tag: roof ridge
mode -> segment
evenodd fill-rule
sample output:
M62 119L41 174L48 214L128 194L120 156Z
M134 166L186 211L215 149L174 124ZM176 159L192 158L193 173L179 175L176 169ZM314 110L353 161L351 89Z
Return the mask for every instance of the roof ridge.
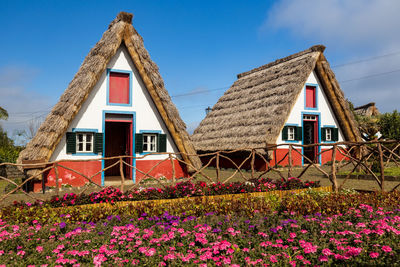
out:
M288 56L283 58L281 58L269 63L253 69L249 71L238 74L237 77L238 79L243 77L261 70L263 70L275 65L285 62L300 56L313 52L324 52L326 46L322 45L315 45L303 51L302 51Z
M110 29L114 24L119 22L122 21L129 24L132 24L133 15L134 14L122 11L120 12L119 12L116 18L109 24L108 29Z

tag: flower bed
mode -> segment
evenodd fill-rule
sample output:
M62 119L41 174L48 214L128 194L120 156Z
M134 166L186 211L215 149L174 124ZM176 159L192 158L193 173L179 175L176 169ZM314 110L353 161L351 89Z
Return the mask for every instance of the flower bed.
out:
M304 216L295 215L289 211L284 211L279 214L273 213L267 216L255 211L253 216L230 216L208 213L201 217L184 215L174 216L165 213L160 216L150 216L144 213L137 218L111 215L97 223L82 221L70 224L67 220L72 214L66 214L61 217L63 221L53 224L40 224L36 219L24 224L12 225L0 220L0 263L10 265L28 265L33 264L37 266L67 265L74 266L85 265L106 266L113 265L180 266L193 265L204 266L208 265L225 266L254 265L261 266L265 264L274 265L300 266L309 264L316 265L373 265L390 266L399 261L400 209L387 210L362 204L355 208L350 208L346 213L329 216L314 215Z
M319 182L309 181L302 182L299 178L292 177L287 180L274 180L262 178L260 179L254 179L248 182L235 182L226 184L218 182L209 184L202 182L192 183L191 181L181 182L174 185L165 186L164 188L143 188L138 190L130 191L123 193L118 188L108 187L98 192L94 192L89 195L79 195L72 193L67 193L61 197L56 196L46 203L53 207L71 206L76 205L99 203L114 203L120 201L134 201L160 199L170 199L186 197L205 196L259 192L267 192L275 190L285 190L309 188L314 188L319 186ZM30 203L27 205L36 206L41 205L44 203ZM15 202L14 204L18 206L23 206L26 204Z

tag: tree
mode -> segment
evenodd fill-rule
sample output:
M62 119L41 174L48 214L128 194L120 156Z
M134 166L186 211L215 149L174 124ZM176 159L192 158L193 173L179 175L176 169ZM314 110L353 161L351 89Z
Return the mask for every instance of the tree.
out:
M14 141L10 138L8 137L7 132L3 130L2 126L0 124L0 163L3 162L15 162L22 148L14 145ZM0 120L5 118L5 121L8 117L8 112L4 109L0 107Z
M380 131L382 135L385 139L391 139L400 140L400 113L396 110L395 110L391 113L385 113L380 117L379 124Z

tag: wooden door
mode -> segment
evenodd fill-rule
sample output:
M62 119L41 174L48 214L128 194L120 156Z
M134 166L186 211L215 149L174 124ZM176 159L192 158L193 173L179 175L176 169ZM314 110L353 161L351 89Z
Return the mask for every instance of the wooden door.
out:
M318 143L319 141L318 119L318 116L314 115L310 116L309 115L305 115L303 119L303 144L305 145ZM305 147L303 151L305 156L313 162L317 163L318 161L318 149L317 145L312 147ZM304 163L308 163L308 161L304 159Z
M126 154L130 155L132 149L129 149L131 142L130 140L131 138L130 130L132 126L132 123L122 122L106 122L105 127L105 157L110 157L126 155ZM105 176L120 176L120 169L118 163L117 165L109 169L105 172ZM110 166L115 163L120 159L111 159L109 160L105 160L105 167ZM125 177L127 173L125 169Z

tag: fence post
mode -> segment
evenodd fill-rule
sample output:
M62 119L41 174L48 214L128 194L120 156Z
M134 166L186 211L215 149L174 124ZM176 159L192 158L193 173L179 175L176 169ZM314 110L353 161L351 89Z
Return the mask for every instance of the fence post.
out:
M380 173L381 183L380 188L381 186L381 191L384 191L384 178L385 180L384 173L384 166L383 153L380 141L378 144L378 148L380 164Z
M292 177L292 148L293 148L291 144L289 144L288 159L288 178L291 177Z
M336 175L336 158L337 146L336 143L333 147L332 156L331 161L332 159L331 174L331 180L334 192L338 192L337 178Z
M252 152L251 165L251 178L254 179L254 175L255 171L254 167L255 163L255 151L253 148L252 150L251 154Z
M56 182L56 194L59 195L59 178L58 165L56 162L54 165L55 174Z
M121 183L121 189L120 189L122 193L124 190L124 179L125 181L123 166L124 166L123 161L123 157L120 157L119 163L120 167Z
M220 181L219 176L220 178L220 174L219 159L220 157L219 152L217 152L216 157L216 179L218 183Z
M176 179L175 167L173 159L172 154L169 154L170 162L171 162L172 174L172 180L175 185Z

